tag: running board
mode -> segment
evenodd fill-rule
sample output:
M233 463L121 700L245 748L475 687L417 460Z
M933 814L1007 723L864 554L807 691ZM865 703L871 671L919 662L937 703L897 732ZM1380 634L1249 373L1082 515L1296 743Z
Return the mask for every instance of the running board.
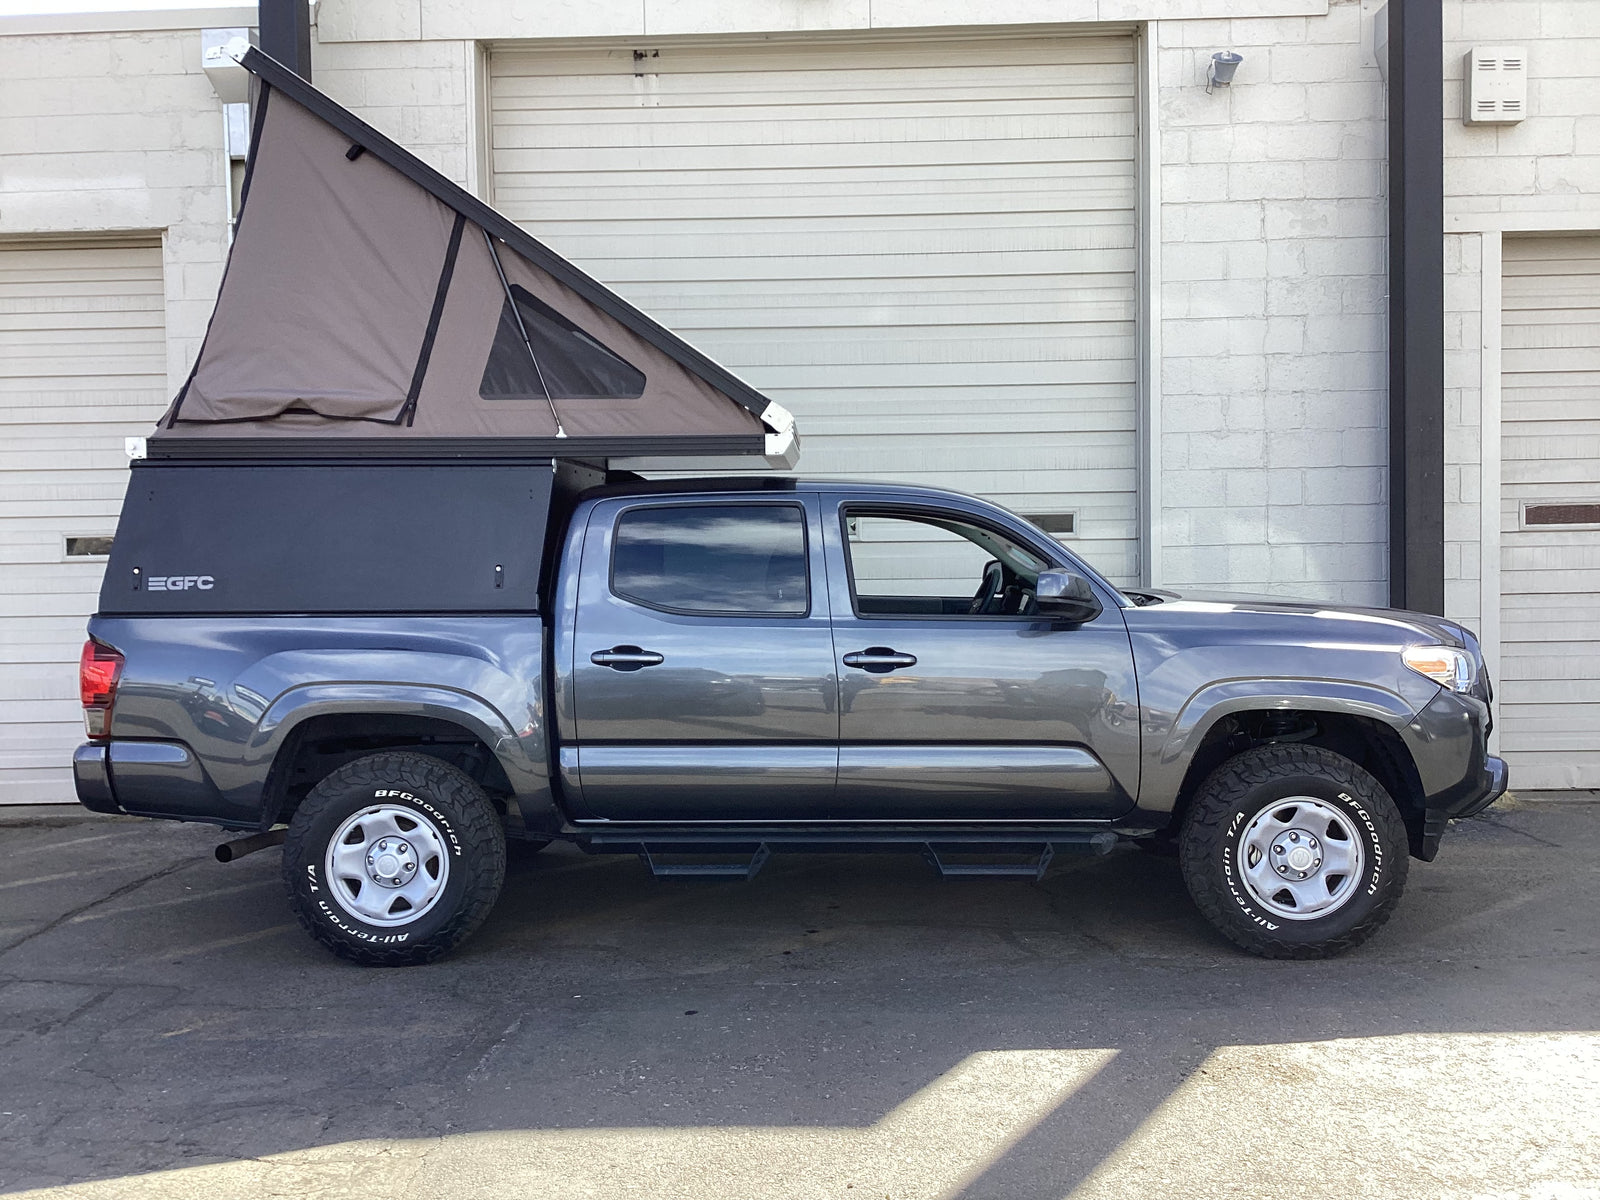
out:
M1105 831L1084 838L1043 843L1034 860L1018 863L951 863L942 858L935 843L925 843L922 848L923 857L944 878L998 877L1031 878L1036 882L1042 880L1057 851L1083 853L1098 856L1109 853L1115 846L1118 840L1115 834ZM942 843L946 854L972 853L958 844Z
M748 881L753 879L770 857L769 847L762 842L746 863L695 862L683 863L664 863L656 860L649 845L639 845L638 852L640 857L656 878L677 877L741 879ZM656 846L654 854L671 853L671 847Z

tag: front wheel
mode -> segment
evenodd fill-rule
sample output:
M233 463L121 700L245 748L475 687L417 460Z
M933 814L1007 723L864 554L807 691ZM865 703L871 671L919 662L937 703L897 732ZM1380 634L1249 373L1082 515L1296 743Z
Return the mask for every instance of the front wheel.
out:
M483 922L503 885L506 855L503 826L494 805L471 778L452 765L416 752L385 752L348 763L318 783L293 815L284 843L283 872L301 926L333 953L362 965L397 966L427 963L454 948Z
M1180 862L1185 881L1201 913L1237 945L1264 958L1329 958L1361 944L1387 921L1403 890L1408 866L1406 830L1392 798L1370 774L1346 758L1319 747L1275 743L1250 750L1222 764L1204 781L1185 818L1179 840Z

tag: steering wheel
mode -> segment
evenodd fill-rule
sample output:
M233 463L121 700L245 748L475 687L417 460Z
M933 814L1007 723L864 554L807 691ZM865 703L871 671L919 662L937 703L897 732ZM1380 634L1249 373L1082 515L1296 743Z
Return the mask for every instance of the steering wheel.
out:
M991 560L986 564L982 581L968 608L968 615L979 615L994 611L993 607L1002 592L1004 583L1004 569L1000 560Z

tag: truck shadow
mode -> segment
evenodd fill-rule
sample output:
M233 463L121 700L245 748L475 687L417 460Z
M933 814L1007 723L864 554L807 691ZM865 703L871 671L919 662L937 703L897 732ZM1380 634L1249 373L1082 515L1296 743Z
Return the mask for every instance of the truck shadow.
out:
M588 858L566 847L512 858L504 897L484 928L453 958L421 969L366 971L332 960L294 928L269 854L221 868L198 860L24 940L0 959L0 1069L8 1081L0 1191L80 1184L87 1195L162 1194L166 1171L193 1166L212 1195L252 1194L266 1159L288 1172L310 1151L359 1158L362 1187L407 1196L416 1159L499 1162L495 1188L435 1174L429 1194L769 1195L873 1195L1028 1198L1123 1187L1147 1193L1221 1189L1203 1146L1176 1151L1174 1127L1214 1149L1230 1138L1261 1159L1274 1153L1231 1124L1244 1096L1291 1141L1328 1131L1329 1114L1371 1130L1420 1103L1443 1128L1478 1105L1512 1131L1530 1096L1510 1062L1549 1051L1550 1036L1594 1030L1600 992L1592 967L1598 936L1580 867L1600 846L1592 812L1519 811L1457 831L1437 865L1414 864L1409 894L1393 924L1357 954L1324 963L1264 963L1233 951L1191 909L1174 863L1129 850L1101 859L1063 859L1041 885L1004 880L941 881L915 856L777 856L751 884L653 879L635 858ZM1557 1070L1539 1066L1551 1095L1597 1068L1593 1038L1560 1042ZM1438 1085L1476 1072L1499 1092L1440 1097ZM1396 1127L1396 1143L1429 1135Z

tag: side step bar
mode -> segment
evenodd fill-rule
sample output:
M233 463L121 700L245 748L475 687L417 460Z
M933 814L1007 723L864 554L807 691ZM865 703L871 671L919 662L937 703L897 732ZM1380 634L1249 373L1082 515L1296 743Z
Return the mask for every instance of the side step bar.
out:
M923 857L944 878L979 877L1004 877L1042 879L1057 853L1083 853L1097 856L1109 853L1118 842L1117 835L1107 830L1089 834L1058 835L1046 841L975 844L960 842L933 842L886 844L874 848L920 850ZM636 852L655 877L753 879L772 855L772 844L765 841L758 843L745 862L706 861L664 862L660 856L714 853L718 847L705 844L703 834L696 846L673 839L633 844ZM949 862L948 855L1029 853L1034 856L1024 862ZM744 854L749 845L747 841L743 847L729 845L729 853ZM779 850L786 848L783 841L776 842Z
M684 862L667 863L658 861L654 855L673 852L670 847L657 846L653 854L650 845L640 845L638 855L655 877L727 878L749 880L753 879L770 857L770 848L762 842L746 863L700 862Z
M1107 854L1114 848L1118 840L1115 834L1105 831L1077 839L1046 842L1040 845L1038 855L1030 861L989 863L951 862L940 854L939 845L944 845L944 854L972 854L971 850L957 844L924 843L922 855L943 878L992 877L1032 878L1035 882L1042 880L1057 852L1085 853L1096 856Z

